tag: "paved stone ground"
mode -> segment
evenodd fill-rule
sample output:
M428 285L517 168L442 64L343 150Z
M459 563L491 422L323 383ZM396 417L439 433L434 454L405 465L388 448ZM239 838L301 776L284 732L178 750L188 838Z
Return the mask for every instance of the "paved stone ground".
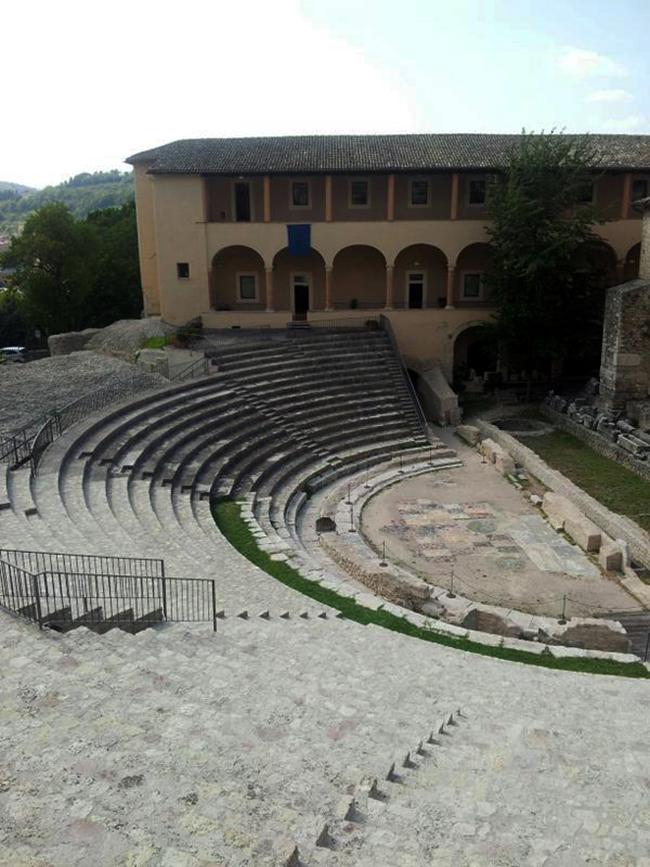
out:
M488 464L482 464L478 454L455 439L454 444L465 465L456 469L409 479L383 492L368 503L363 513L362 530L378 549L385 540L389 557L439 586L450 587L453 573L457 593L480 602L515 608L537 614L558 615L562 608L564 594L568 596L567 611L569 615L580 616L639 607L636 601L614 581L603 577L594 560L554 531L521 493Z
M147 390L169 384L165 378L147 372L129 363L91 351L81 351L65 356L56 356L24 364L0 364L0 434L5 434L21 428L50 411L88 393L111 377L113 381L124 385L125 395L137 390Z

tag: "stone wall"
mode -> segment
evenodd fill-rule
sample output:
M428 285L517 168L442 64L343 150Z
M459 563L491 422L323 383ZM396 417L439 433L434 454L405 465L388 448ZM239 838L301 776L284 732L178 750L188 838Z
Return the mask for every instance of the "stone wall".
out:
M650 536L632 520L609 510L559 472L553 469L542 459L529 448L505 432L480 418L476 423L483 436L493 439L509 452L515 460L549 489L568 498L591 520L595 523L610 537L624 540L628 544L633 557L644 565L650 568Z
M81 331L56 334L48 336L48 347L51 356L65 355L84 349L89 340L99 333L101 329L95 328L89 328Z
M627 410L628 401L647 401L650 388L650 280L638 279L610 288L607 293L601 357L599 406L606 412Z
M637 459L631 454L624 451L597 431L588 429L583 425L576 422L563 413L560 413L543 404L540 411L551 420L554 426L575 436L601 455L615 461L641 477L650 481L650 463Z

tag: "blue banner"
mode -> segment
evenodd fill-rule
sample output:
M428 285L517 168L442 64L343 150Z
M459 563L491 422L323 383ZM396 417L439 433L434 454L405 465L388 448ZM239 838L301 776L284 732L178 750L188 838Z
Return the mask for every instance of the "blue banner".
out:
M308 224L299 224L295 225L287 225L287 233L288 239L287 244L290 256L305 256L309 255L311 247L311 238L310 234L311 226Z

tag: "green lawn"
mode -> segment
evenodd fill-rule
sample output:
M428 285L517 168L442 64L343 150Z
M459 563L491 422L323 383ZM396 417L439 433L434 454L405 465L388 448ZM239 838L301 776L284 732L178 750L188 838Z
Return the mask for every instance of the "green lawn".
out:
M153 349L159 349L163 348L167 345L172 342L172 338L169 336L154 336L147 339L144 343L142 348Z
M462 651L555 669L643 678L649 678L650 674L641 663L624 664L612 661L574 658L556 659L549 654L540 655L499 647L489 647L464 639L457 639L412 625L405 619L384 611L375 611L361 606L351 600L306 579L285 562L272 560L270 556L259 548L254 537L241 516L241 505L237 502L225 499L213 504L212 509L215 521L221 532L235 548L253 563L284 584L321 603L337 610L347 618L365 625L370 623L423 640L455 648Z
M543 436L522 438L522 442L533 450L552 467L561 472L597 500L613 511L630 517L646 530L650 530L650 482L644 480L616 462L602 456L571 434L560 430Z

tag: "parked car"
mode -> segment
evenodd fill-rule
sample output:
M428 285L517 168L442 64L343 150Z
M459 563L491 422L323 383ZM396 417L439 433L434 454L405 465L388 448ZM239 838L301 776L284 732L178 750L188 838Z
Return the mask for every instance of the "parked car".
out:
M9 362L20 363L25 362L25 347L19 346L9 346L5 347L0 347L0 362Z

